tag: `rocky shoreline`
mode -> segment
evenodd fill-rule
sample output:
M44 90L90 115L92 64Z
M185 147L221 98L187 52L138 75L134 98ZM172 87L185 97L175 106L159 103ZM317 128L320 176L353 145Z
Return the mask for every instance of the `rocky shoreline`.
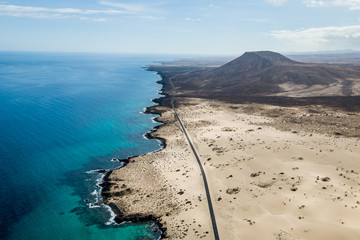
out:
M117 205L108 200L110 198L116 196L120 197L128 195L133 192L130 188L126 188L122 190L115 193L111 189L114 184L111 181L111 175L115 169L107 172L104 177L101 185L102 189L102 195L103 203L109 206L116 215L114 221L118 224L126 222L140 223L143 222L154 222L159 228L161 232L161 239L167 238L167 229L161 221L161 216L156 216L152 214L134 213L129 214L125 208L121 208ZM156 139L160 142L161 149L157 151L162 151L166 146L166 139L155 134L158 130L166 124L166 121L162 120L161 119L162 114L169 109L165 109L169 106L169 99L167 94L163 93L164 88L165 84L163 79L156 82L162 85L162 89L160 91L161 97L151 100L158 105L146 107L143 113L146 114L151 114L160 115L153 119L153 120L161 124L161 125L156 126L144 134L144 137L148 139ZM131 156L131 157L124 159L118 159L125 164L121 168L127 167L128 163L134 163L136 158L140 157L142 156ZM142 155L143 156L155 153L156 152L153 152Z
M112 211L117 215L114 219L114 223L121 224L125 222L139 223L150 222L154 222L158 227L161 232L161 237L162 239L166 238L166 229L161 222L159 218L153 215L145 215L140 213L136 214L124 214L124 209L120 209L113 203L107 201L109 197L111 197L114 195L110 192L111 184L110 182L109 184L109 176L112 174L113 170L107 172L103 179L103 183L101 184L102 190L102 194L103 202L110 207ZM117 196L124 196L131 193L128 189L124 189L126 190L119 192L121 193ZM128 159L129 162L130 160L135 157L132 157ZM127 165L125 165L121 167L125 167Z

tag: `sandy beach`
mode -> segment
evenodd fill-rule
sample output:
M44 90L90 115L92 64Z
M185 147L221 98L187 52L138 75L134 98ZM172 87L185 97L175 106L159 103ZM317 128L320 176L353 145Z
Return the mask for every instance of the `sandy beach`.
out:
M177 99L177 111L187 130L199 155L206 173L213 202L220 238L225 239L360 239L360 229L358 225L360 213L360 161L360 132L359 113L346 112L328 107L313 106L295 107L281 107L262 104L233 104L210 100L187 98ZM131 159L128 165L111 173L108 180L110 185L105 202L114 206L122 213L118 221L129 219L135 216L154 216L163 226L169 239L213 239L211 224L199 168L180 128L169 108L158 106L158 110L163 112L159 120L167 123L152 135L166 139L166 148L159 152Z

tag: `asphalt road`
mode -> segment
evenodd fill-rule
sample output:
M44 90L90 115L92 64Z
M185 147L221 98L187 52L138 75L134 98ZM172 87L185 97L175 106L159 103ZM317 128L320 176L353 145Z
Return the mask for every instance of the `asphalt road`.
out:
M172 87L173 95L172 93L171 100L171 106L174 112L174 114L182 129L184 133L191 148L200 168L203 179L206 195L211 219L214 236L214 240L220 240L219 236L214 212L209 189L205 172L199 158L197 153L189 137L185 128L182 123L182 122L177 113L174 103L175 89L173 83L170 78L170 80L169 81Z

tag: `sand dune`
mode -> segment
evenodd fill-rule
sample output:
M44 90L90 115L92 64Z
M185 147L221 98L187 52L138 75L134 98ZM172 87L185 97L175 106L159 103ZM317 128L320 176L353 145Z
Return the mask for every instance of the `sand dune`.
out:
M178 112L197 150L206 171L221 239L358 239L360 235L358 223L360 219L360 156L359 137L356 133L359 129L359 114L335 111L314 106L290 108L256 104L229 104L221 102L187 98L178 100ZM160 118L168 123L159 129L154 135L166 138L167 147L160 152L135 158L125 168L114 171L110 176L111 192L119 192L124 183L131 193L124 195L113 196L107 199L108 203L114 203L126 215L139 213L156 216L165 225L169 239L213 239L212 230L200 173L196 162L178 125L174 120L172 113L169 109ZM302 116L299 121L291 121L293 115ZM322 111L313 112L314 108Z

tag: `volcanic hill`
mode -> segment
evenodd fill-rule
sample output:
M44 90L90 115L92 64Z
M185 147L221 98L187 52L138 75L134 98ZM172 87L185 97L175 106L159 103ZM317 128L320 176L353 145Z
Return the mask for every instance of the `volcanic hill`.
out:
M278 53L267 51L260 51L256 52L247 52L234 60L217 68L199 69L188 68L189 71L183 71L170 77L176 89L176 94L180 96L198 97L219 96L276 96L299 97L336 96L360 96L360 66L329 65L312 63L305 63L294 61Z

